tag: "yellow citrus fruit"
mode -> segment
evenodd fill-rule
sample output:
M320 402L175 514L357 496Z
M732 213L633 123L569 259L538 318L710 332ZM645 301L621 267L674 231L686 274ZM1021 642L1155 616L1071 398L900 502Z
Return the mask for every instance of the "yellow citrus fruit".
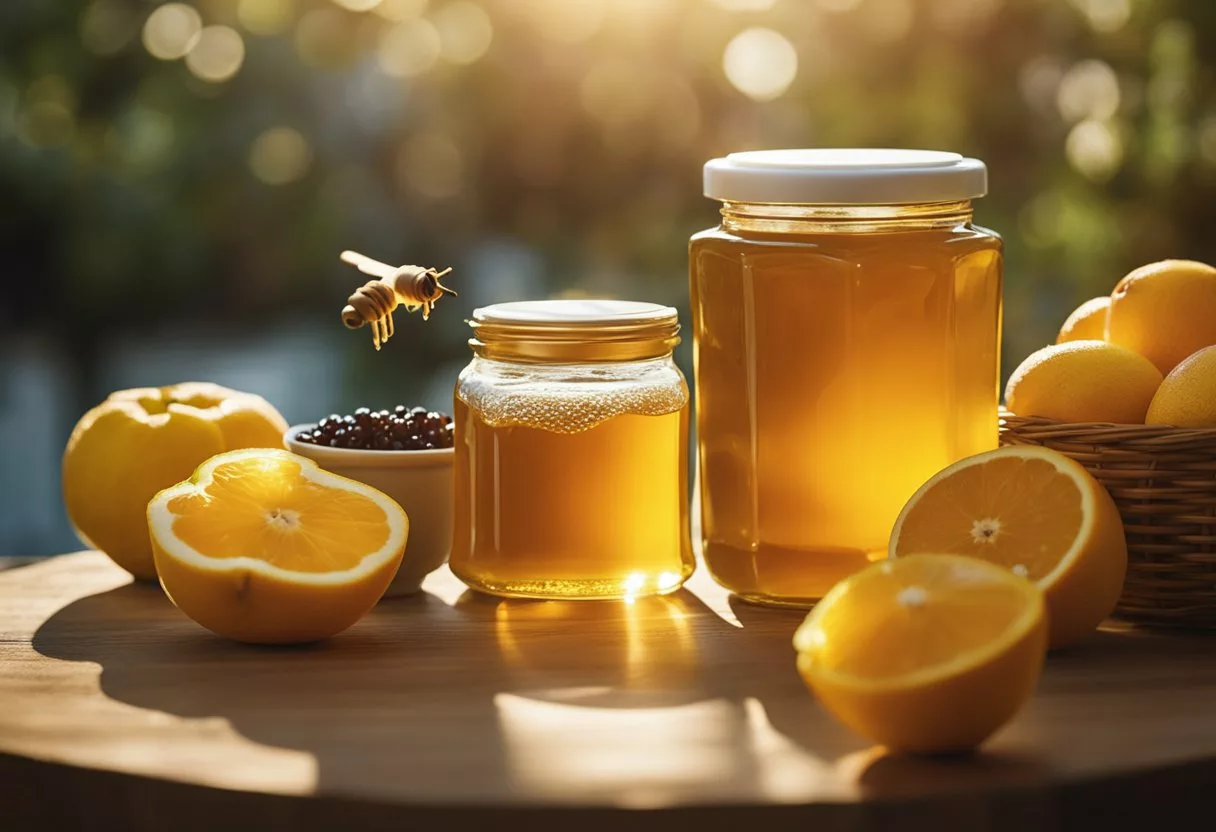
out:
M1146 424L1168 425L1191 428L1216 428L1216 345L1200 350L1177 365L1163 381L1151 403L1145 420Z
M227 450L247 448L285 448L283 438L289 426L283 416L265 399L255 394L240 392L209 382L184 382L165 389L164 395L175 401L204 411L208 418L213 418L222 432Z
M1163 374L1167 374L1180 362L1201 348L1216 344L1216 268L1200 262L1183 260L1166 260L1147 265L1130 272L1114 288L1108 321L1107 340L1136 351L1153 362Z
M147 505L147 522L160 580L167 594L186 615L219 635L250 643L302 643L329 637L351 626L378 602L401 563L408 533L407 515L390 497L369 486L322 470L312 460L276 449L248 449L223 453L204 462L189 480L159 492Z
M147 501L158 491L184 479L205 460L222 451L255 446L283 448L282 437L289 425L263 398L207 383L190 382L169 387L132 389L115 392L81 418L69 438L62 461L62 485L66 511L83 542L102 551L137 578L154 581L156 576L145 516Z
M1056 344L1079 340L1104 340L1108 313L1112 301L1108 295L1087 300L1073 311L1065 321L1056 339Z
M896 751L927 753L962 751L976 747L1007 722L1030 696L1042 669L1047 636L1043 595L1031 582L984 561L948 554L924 554L873 564L836 585L813 609L794 636L798 670L823 705L845 725L870 740Z
M1080 340L1045 347L1028 356L1009 378L1005 395L1007 408L1017 415L1042 417L1065 422L1108 422L1122 424L1142 424L1149 404L1162 380L1162 375L1151 362L1131 350L1102 341Z
M1006 568L1038 584L1047 598L1051 647L1068 646L1091 632L1112 612L1122 592L1128 556L1121 518L1109 493L1077 462L1054 451L1036 446L1009 446L959 461L935 475L914 494L897 518L889 544L889 556L897 558L922 552L950 553L978 558Z

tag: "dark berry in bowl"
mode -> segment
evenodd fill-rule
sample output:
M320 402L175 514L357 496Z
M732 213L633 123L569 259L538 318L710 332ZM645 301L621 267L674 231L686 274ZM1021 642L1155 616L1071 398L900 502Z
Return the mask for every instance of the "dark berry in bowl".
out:
M449 415L421 407L408 408L399 404L391 410L383 409L375 411L363 406L346 415L332 414L320 420L315 428L298 432L293 437L297 442L340 448L375 450L422 450L452 448L454 444L454 425Z

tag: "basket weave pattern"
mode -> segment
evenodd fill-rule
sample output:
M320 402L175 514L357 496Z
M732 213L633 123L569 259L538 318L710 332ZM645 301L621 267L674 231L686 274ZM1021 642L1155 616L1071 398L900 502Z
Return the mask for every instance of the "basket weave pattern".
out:
M1129 548L1129 565L1124 591L1115 614L1122 618L1153 625L1198 628L1216 628L1216 429L1183 429L1161 426L1063 423L1035 417L1020 417L1003 411L1000 423L1001 445L1032 444L1054 449L1078 461L1109 490L1122 516Z

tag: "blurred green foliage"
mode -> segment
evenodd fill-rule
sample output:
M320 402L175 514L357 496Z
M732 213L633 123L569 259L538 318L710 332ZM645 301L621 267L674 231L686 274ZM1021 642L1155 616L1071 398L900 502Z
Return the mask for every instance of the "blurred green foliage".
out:
M1212 191L1216 179L1216 103L1213 86L1216 5L1198 0L484 0L202 0L190 3L202 25L232 27L244 48L237 67L224 81L204 80L230 57L215 40L210 69L200 40L185 61L150 55L152 0L5 0L0 9L0 245L4 266L0 323L17 330L59 330L85 379L100 340L119 332L175 325L250 327L292 315L331 319L358 279L335 259L348 246L390 261L462 266L491 239L532 253L540 292L585 291L684 303L686 238L715 220L714 207L700 196L699 169L707 157L751 147L853 145L935 147L977 155L990 165L992 194L978 205L977 219L1007 239L1006 369L1049 338L1070 309L1142 262L1173 255L1216 260ZM750 99L724 71L723 54L737 34L755 26L779 32L797 51L797 73L780 91ZM458 324L427 340L413 326L402 340L455 361L464 349ZM768 55L743 53L743 68L763 87ZM495 281L492 250L477 280Z

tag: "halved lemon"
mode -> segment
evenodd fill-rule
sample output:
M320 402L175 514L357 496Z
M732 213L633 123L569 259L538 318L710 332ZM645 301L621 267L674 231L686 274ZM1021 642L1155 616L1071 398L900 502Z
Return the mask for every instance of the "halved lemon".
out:
M201 465L190 479L162 491L147 504L148 524L158 576L167 594L186 615L219 635L250 643L297 643L321 640L348 628L372 608L388 586L401 563L408 533L408 517L396 502L373 487L321 470L313 461L281 450L251 449L218 454Z
M824 706L844 724L870 740L897 751L929 753L964 751L978 746L1013 716L1032 693L1042 668L1047 638L1044 596L1032 583L990 563L955 555L926 554L875 563L836 585L813 609L794 636L799 673Z
M1036 583L1047 596L1051 647L1067 646L1091 632L1112 612L1122 592L1128 557L1122 522L1111 496L1079 463L1052 450L1036 446L1009 446L962 460L937 473L914 494L897 518L889 544L889 555L894 558L921 552L952 553L979 558L1006 568Z

